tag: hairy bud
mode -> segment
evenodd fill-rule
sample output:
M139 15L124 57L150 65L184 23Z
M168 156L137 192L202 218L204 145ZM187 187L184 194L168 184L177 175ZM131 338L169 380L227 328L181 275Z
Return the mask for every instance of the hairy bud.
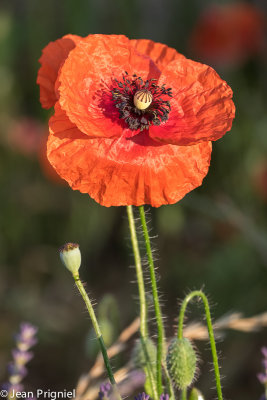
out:
M194 379L196 372L196 367L197 357L194 349L191 343L188 339L184 338L180 339L175 338L172 341L168 349L167 356L167 367L169 371L170 376L174 384L180 389L185 389L190 386Z

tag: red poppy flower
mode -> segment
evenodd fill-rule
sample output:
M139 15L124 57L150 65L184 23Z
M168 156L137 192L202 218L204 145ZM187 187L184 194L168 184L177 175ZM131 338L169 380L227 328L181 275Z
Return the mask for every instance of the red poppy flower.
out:
M46 179L47 179L51 182L57 185L65 185L67 184L65 180L63 180L52 166L49 161L47 157L47 149L46 140L43 140L40 145L38 157L40 167L43 174Z
M252 56L258 54L266 48L264 44L266 32L266 18L260 10L254 6L246 3L240 3L238 4L232 4L212 6L202 14L193 31L189 43L192 52L202 60L211 63L227 66L237 65L242 63Z
M67 180L71 187L89 195L101 204L107 206L151 204L156 207L165 204L175 203L187 193L200 185L209 168L212 140L217 140L230 130L234 114L231 89L211 67L191 61L167 46L147 40L130 40L124 36L108 35L91 35L85 38L72 39L68 35L68 40L72 41L68 55L66 45L64 50L52 55L67 37L57 40L57 46L47 46L40 60L42 65L37 80L41 88L41 94L46 88L46 97L42 96L42 104L46 106L55 104L55 115L49 120L50 132L47 148L49 160L60 176ZM51 61L50 66L54 74L49 73L47 60Z
M40 87L40 101L43 108L48 109L53 107L58 98L58 92L56 87L56 83L59 71L62 64L63 64L69 53L75 46L81 38L75 35L67 35L62 38L50 43L44 48L43 53L39 61L42 64L38 72L37 81Z

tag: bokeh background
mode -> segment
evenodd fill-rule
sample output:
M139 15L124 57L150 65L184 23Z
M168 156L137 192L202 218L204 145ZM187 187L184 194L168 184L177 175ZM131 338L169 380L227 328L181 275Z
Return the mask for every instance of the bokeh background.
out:
M54 174L46 160L45 149L49 112L41 109L36 79L42 48L49 42L69 33L85 36L92 33L124 34L131 38L147 38L167 44L191 58L210 64L233 89L237 113L231 132L214 144L210 171L202 187L189 194L177 204L150 210L153 241L161 278L160 285L169 336L174 334L179 300L191 289L204 288L212 303L213 318L238 310L248 317L264 312L267 308L267 104L266 96L267 84L266 20L267 4L265 0L243 2L211 0L88 0L41 1L27 0L1 0L0 13L0 269L0 383L7 379L7 364L10 359L14 333L22 321L28 321L39 327L35 357L29 365L29 374L25 381L28 391L46 387L52 390L73 389L80 375L88 370L94 361L96 344L90 332L90 324L70 275L59 262L58 247L68 241L79 242L83 258L81 275L94 299L99 303L107 293L111 295L99 311L107 322L106 329L111 342L122 329L134 319L138 311L133 264L125 208L102 208L86 195L73 191ZM252 333L231 332L219 343L225 396L237 400L258 399L263 391L255 374L261 370L261 347L267 344L266 328ZM205 394L207 399L215 395L210 367L210 356L206 344L200 344L202 363L198 386ZM199 309L192 308L191 319L203 319ZM118 360L118 366L127 361L128 353Z

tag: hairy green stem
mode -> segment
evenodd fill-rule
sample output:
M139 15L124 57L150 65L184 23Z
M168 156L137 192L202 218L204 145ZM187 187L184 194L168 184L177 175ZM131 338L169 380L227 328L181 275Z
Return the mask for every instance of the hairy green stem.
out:
M152 365L148 363L149 364L144 367L144 372L147 378L148 378L151 385L151 389L153 394L153 399L158 400L159 398L157 391L156 381L154 375Z
M141 259L138 243L135 225L133 213L132 206L127 206L127 210L131 240L134 255L136 272L138 287L139 292L140 310L140 333L143 338L146 339L148 335L147 320L147 307L145 291Z
M187 398L187 390L185 389L183 389L181 393L181 400L186 400Z
M169 394L170 400L175 400L174 388L173 387L172 383L166 363L164 361L163 366L164 370L166 379L167 387L167 393Z
M105 344L102 335L97 319L95 315L93 307L89 298L80 279L78 272L77 274L73 274L73 277L75 281L77 287L84 301L86 306L93 325L97 338L99 342L100 348L103 356L104 362L110 382L113 388L113 391L116 396L117 400L121 400L121 396L119 394L114 376L112 371Z
M152 253L146 220L145 216L144 207L139 205L139 209L144 238L145 241L149 267L153 298L154 302L154 306L157 325L158 336L157 345L157 387L159 395L163 394L162 393L162 373L161 369L163 360L162 361L163 355L163 350L164 332L163 321L160 306L156 279L154 263Z
M148 326L147 322L148 316L145 288L143 274L142 265L138 242L133 212L132 206L127 206L127 213L128 217L131 240L133 250L135 262L136 274L138 286L140 307L140 330L141 342L145 359L147 360L145 371L146 375L150 381L154 399L157 400L158 398L157 388L154 375L152 366L150 362L146 348L146 340L148 337Z
M182 339L183 335L183 329L185 313L188 303L195 297L199 297L202 299L204 306L206 317L207 326L209 335L211 349L213 361L214 369L218 399L219 400L223 400L220 378L220 374L217 354L212 322L209 305L208 300L205 294L201 291L193 291L187 295L183 301L180 311L179 316L178 335L178 339Z

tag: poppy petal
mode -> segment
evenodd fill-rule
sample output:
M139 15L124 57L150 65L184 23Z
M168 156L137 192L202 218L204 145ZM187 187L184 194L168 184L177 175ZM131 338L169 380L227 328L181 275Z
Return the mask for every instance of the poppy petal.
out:
M136 74L144 79L151 78L159 78L160 72L154 63L149 57L141 55L130 45L130 40L124 36L120 35L90 35L79 43L69 56L62 68L59 78L61 84L59 88L60 94L60 102L61 106L66 112L70 120L84 133L91 137L114 137L119 136L123 133L125 126L119 118L119 112L115 107L111 98L112 80L116 79L121 80L126 71L131 75Z
M185 59L175 60L169 64L163 71L159 80L159 85L167 82L167 85L172 88L173 97L170 101L171 107L171 112L167 122L158 126L152 126L149 130L149 134L151 138L167 143L179 145L190 145L205 141L213 141L222 137L225 133L231 129L232 123L235 113L235 108L232 98L232 89L219 76L211 67L183 58Z
M185 57L174 49L163 44L146 39L135 39L130 41L132 46L139 52L150 57L156 64L160 70L161 70L172 61L178 59L184 59Z
M47 147L49 160L60 176L66 180L72 188L88 194L99 203L105 206L138 205L149 204L155 207L175 203L183 197L190 191L199 186L209 169L211 150L211 142L206 142L192 146L177 146L166 144L161 144L151 139L145 131L133 137L122 136L118 138L90 138L79 130L57 106L55 114L50 120L50 134Z
M76 45L81 39L79 36L69 34L53 42L50 42L43 50L42 55L39 60L41 66L38 72L37 79L37 83L40 87L40 101L43 108L48 109L54 106L58 98L58 96L55 90L55 85L58 75L61 66L67 57L69 53Z

